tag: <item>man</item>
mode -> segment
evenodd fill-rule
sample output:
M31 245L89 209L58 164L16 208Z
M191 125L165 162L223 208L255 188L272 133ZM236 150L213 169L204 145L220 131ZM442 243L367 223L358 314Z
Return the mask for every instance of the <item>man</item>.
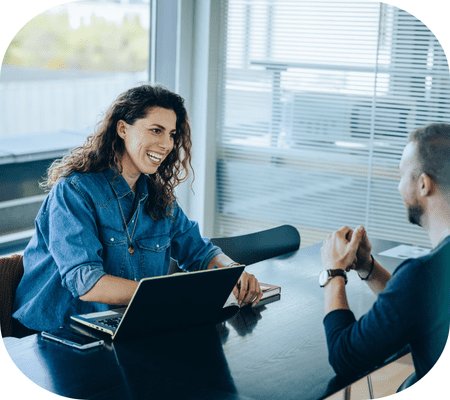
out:
M355 377L383 363L387 358L409 345L415 368L415 375L410 384L423 377L434 365L443 351L449 333L450 289L450 124L432 124L411 133L400 162L400 182L398 188L408 212L409 222L422 226L427 232L434 250L421 258L405 260L391 276L371 255L371 246L364 228L360 226L355 231L345 226L327 237L322 247L322 263L329 271L322 272L319 280L324 289L326 315L324 320L330 363L339 376ZM378 296L376 301L369 312L357 320L349 309L345 292L346 272L354 269Z

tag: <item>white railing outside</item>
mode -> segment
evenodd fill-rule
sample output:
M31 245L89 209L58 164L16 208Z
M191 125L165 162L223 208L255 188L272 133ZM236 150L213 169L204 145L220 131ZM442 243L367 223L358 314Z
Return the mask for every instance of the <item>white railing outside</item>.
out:
M87 77L55 79L8 81L0 81L0 140L4 138L17 138L22 140L27 137L64 131L90 133L101 118L106 109L118 94L129 88L147 80L147 72L139 72L137 73L118 73Z

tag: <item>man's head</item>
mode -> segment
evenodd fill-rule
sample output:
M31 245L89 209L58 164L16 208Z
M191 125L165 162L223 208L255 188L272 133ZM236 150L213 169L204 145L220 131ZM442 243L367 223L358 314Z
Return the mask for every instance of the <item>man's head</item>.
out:
M400 164L400 173L401 179L398 187L408 212L408 217L411 223L423 226L423 216L429 206L429 198L434 195L438 194L446 200L448 205L450 202L450 124L436 123L417 129L410 134L408 143L403 152Z

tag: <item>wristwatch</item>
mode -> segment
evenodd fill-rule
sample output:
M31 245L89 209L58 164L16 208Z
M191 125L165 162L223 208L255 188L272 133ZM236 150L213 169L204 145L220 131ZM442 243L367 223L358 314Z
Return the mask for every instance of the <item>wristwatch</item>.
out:
M347 275L345 271L341 269L329 269L321 271L321 272L319 276L319 283L320 287L324 287L330 280L337 276L340 276L344 278L345 282L346 285L347 283Z

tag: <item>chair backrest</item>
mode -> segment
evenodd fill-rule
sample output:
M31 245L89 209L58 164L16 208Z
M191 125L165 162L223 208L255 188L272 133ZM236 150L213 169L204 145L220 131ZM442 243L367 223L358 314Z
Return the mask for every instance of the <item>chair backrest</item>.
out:
M413 372L404 380L397 390L396 393L398 393L413 385L413 384L417 382L417 378L415 372Z
M0 326L2 337L11 336L13 335L12 317L12 312L16 289L23 275L23 259L22 255L15 254L7 257L0 258Z
M249 234L230 237L216 238L212 238L211 242L222 249L224 253L235 261L248 265L277 256L292 252L299 249L301 240L300 235L297 229L290 225L283 225L274 228Z
M217 238L210 238L211 242L222 249L225 254L235 261L247 265L292 252L299 249L301 240L300 235L297 229L290 225L284 225L266 230L238 236ZM183 272L179 267L176 260L171 259L168 274Z

